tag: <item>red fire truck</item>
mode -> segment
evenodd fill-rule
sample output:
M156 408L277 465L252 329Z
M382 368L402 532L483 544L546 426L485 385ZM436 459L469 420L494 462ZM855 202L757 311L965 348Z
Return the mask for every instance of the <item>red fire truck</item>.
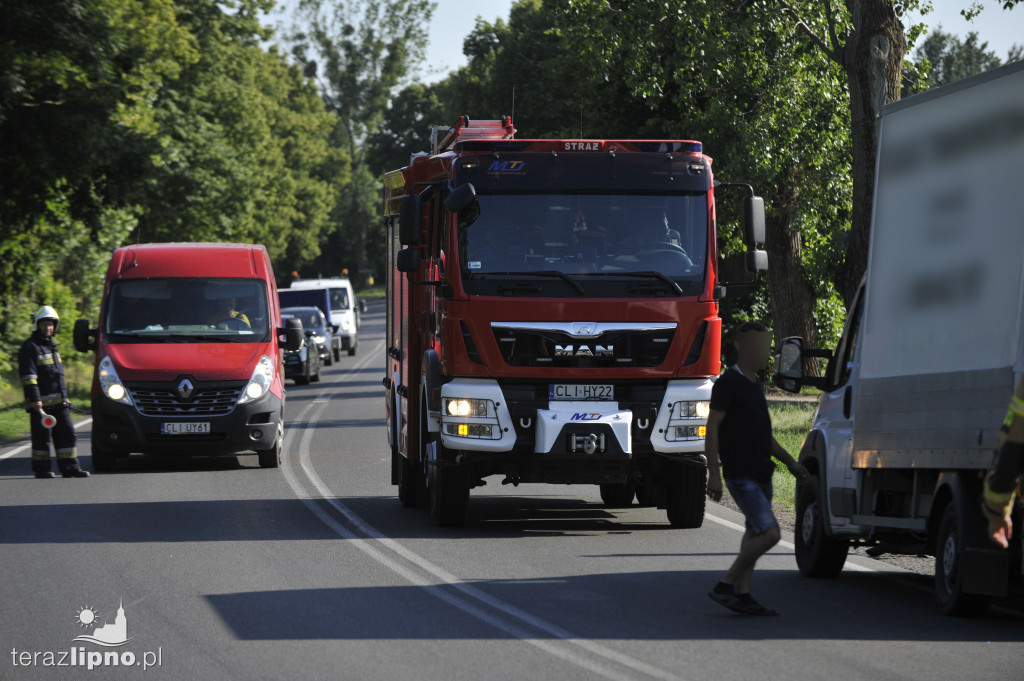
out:
M386 411L392 458L391 478L405 507L427 502L438 525L461 525L466 519L470 490L492 475L503 475L502 483L598 484L605 505L623 507L633 502L664 508L673 527L698 527L703 523L707 470L703 450L712 379L719 374L721 325L717 300L726 292L716 270L715 190L745 188L741 214L747 251L743 267L747 281L766 269L763 202L748 185L716 184L701 144L693 141L518 140L510 118L479 122L462 116L454 127L433 129L431 153L416 154L409 165L382 177L389 263L394 267L387 283Z

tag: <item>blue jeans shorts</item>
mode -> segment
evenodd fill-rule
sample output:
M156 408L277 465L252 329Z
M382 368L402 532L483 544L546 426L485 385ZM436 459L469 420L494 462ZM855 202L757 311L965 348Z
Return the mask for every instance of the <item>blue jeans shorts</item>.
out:
M749 478L738 478L736 479L725 479L725 484L736 504L745 516L747 531L757 535L779 526L772 508L773 487L771 481L762 482Z

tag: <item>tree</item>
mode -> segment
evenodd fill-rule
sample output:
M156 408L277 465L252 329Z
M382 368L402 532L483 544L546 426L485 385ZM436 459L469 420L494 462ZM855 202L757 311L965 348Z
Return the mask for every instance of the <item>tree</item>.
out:
M300 0L297 18L304 26L291 34L292 52L308 76L316 78L326 105L336 115L336 126L331 137L332 143L344 149L351 162L352 178L344 190L333 217L336 226L323 245L324 255L316 264L332 273L340 270L346 261L354 261L362 284L371 275L369 248L376 251L375 262L383 255L383 236L379 202L378 180L367 161L369 137L381 127L389 100L422 60L427 38L426 29L436 4L427 0Z
M906 96L928 89L945 85L999 66L1003 63L995 53L987 50L988 42L979 43L979 38L977 32L970 32L962 42L957 36L943 32L940 26L928 34L916 50L913 61L916 78L905 69L902 95ZM1007 56L1013 57L1013 51Z

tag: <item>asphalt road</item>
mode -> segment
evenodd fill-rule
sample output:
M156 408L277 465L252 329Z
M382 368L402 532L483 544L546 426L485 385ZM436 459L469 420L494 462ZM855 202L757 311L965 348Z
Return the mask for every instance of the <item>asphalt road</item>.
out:
M957 620L937 615L928 578L858 556L834 582L804 579L797 573L790 536L761 562L753 594L782 613L780 618L745 618L727 613L705 595L733 559L741 533L738 514L711 503L703 529L673 531L656 509L607 510L592 486L502 486L496 477L474 492L467 528L435 529L424 510L403 509L390 486L382 391L383 317L379 304L365 315L359 355L327 369L320 385L288 388L285 465L276 471L259 469L255 456L184 460L131 457L117 472L80 480L30 478L28 451L9 448L0 453L0 679L72 679L76 678L445 680L738 679L1018 679L1024 657L1024 614L1005 605L980 620ZM112 624L122 602L129 642L114 649L72 639L97 632L81 625L83 607L98 614L97 621ZM89 468L88 420L79 426L82 463Z

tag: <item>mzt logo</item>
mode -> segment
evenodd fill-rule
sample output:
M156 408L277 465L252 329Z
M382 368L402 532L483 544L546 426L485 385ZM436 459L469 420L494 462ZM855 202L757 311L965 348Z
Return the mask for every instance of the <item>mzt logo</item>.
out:
M83 646L72 646L70 650L50 651L32 651L12 649L11 656L13 667L39 666L44 667L83 667L88 670L100 667L140 667L144 671L154 667L162 666L162 649L144 652L139 656L128 650L90 650ZM134 639L128 636L127 615L121 602L113 622L102 621L99 609L93 606L84 606L77 609L74 619L78 626L87 630L76 637L72 641L94 644L109 649L118 649Z
M505 161L493 161L488 169L488 173L522 173L526 167L525 161L514 161L509 160Z

